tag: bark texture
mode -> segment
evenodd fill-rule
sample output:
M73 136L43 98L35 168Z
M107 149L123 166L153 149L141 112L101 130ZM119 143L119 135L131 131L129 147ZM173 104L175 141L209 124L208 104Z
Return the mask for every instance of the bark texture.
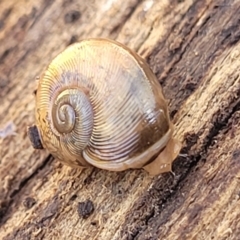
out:
M5 240L16 239L132 239L167 239L171 240L184 239L239 239L240 233L240 59L240 0L163 0L159 1L141 0L116 1L112 0L62 0L52 1L2 0L0 7L0 129L11 120L16 126L16 135L6 137L0 140L0 238ZM135 50L145 58L155 73L169 102L170 111L175 125L175 136L183 142L182 155L177 158L173 167L174 174L168 173L151 178L144 170L131 170L119 173L105 171L93 168L82 170L69 168L56 161L45 151L33 151L26 134L26 128L34 122L34 98L33 94L36 84L35 79L55 56L68 45L85 37L106 37L118 40Z

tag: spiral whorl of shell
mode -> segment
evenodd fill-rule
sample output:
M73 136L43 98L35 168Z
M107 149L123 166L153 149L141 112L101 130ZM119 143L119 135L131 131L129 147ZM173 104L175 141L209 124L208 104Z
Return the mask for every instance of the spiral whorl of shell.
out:
M36 110L37 126L40 132L43 144L54 156L72 165L86 165L85 160L89 163L100 168L118 171L129 168L142 167L165 146L172 133L169 124L169 116L161 88L155 77L143 59L124 46L113 41L101 39L89 39L73 45L68 48L54 59L40 79L37 95L37 105Z
M82 151L87 145L91 136L93 127L93 110L89 99L88 84L84 83L78 73L74 52L70 52L69 54L63 56L59 55L50 65L40 80L37 95L37 101L36 116L38 129L40 129L40 133L44 147L48 149L54 156L72 165L78 165L83 166L87 164L82 157Z

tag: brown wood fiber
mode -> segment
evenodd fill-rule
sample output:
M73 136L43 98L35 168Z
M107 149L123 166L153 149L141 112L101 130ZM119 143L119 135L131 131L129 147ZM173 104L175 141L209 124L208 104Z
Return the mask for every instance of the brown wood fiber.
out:
M0 139L0 239L123 239L184 239L227 239L238 240L240 235L240 50L240 0L175 0L171 1L135 0L120 1L108 0L92 1L74 0L41 1L11 0L2 0L0 7L0 129L11 120L16 126L16 135ZM173 172L151 177L143 170L133 170L117 173L91 168L83 170L68 168L51 157L46 151L37 151L33 150L27 137L26 128L34 122L34 98L33 94L36 84L36 78L53 58L68 45L86 37L106 37L118 40L137 51L147 60L163 87L165 95L169 101L169 107L175 126L175 136L183 142L182 155L177 158L173 166ZM83 213L90 211L88 202L92 202L90 214L82 218ZM86 209L79 209L79 203L87 205Z

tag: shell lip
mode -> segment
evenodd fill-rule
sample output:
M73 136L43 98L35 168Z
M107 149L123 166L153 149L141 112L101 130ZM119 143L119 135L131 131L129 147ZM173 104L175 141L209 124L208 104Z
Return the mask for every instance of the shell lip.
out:
M164 148L171 137L174 130L170 127L166 134L160 138L160 140L155 143L143 152L140 154L132 157L128 159L123 159L122 162L120 158L116 164L116 162L106 161L96 161L89 157L87 153L83 150L83 156L86 161L92 165L98 168L105 169L111 171L121 171L132 168L141 168L146 164L147 164L152 157L158 153Z

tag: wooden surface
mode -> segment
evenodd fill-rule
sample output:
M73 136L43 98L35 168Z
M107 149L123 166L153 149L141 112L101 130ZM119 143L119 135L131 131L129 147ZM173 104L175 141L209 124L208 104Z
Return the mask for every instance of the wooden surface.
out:
M129 239L218 239L239 239L240 233L240 50L240 0L165 0L153 1L129 0L125 1L103 0L98 1L68 0L49 1L2 0L0 7L0 129L11 120L16 126L16 135L0 139L0 239ZM175 175L168 173L151 178L144 170L131 170L119 173L109 172L97 169L76 170L65 166L50 157L46 151L34 151L26 135L26 127L34 123L34 98L32 93L36 85L35 79L53 58L69 44L87 37L108 37L119 41L134 49L146 59L156 74L169 102L171 114L176 127L175 136L183 142L182 155L174 163L173 170ZM94 210L88 218L84 211Z

